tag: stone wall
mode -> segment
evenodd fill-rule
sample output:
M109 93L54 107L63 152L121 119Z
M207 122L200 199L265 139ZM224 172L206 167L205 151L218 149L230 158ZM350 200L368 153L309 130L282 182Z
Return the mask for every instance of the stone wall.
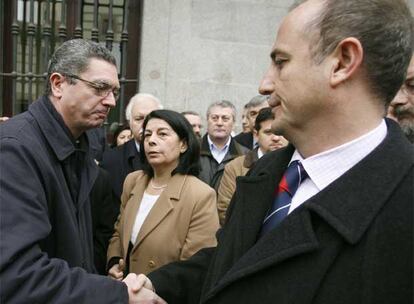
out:
M146 0L144 6L143 39L140 78L140 92L149 92L160 98L165 107L179 111L193 110L205 115L208 104L219 99L227 99L234 103L238 111L237 130L240 129L240 113L244 104L257 94L258 85L270 62L269 55L272 44L276 36L277 27L293 0Z
M192 110L199 112L204 117L208 104L219 99L226 99L232 101L238 110L236 131L240 131L240 114L244 104L257 94L258 85L270 62L269 55L271 46L275 39L278 26L293 0L145 0L144 7L143 37L140 79L140 92L149 92L160 98L165 107L179 111ZM407 0L413 13L414 11L414 0Z

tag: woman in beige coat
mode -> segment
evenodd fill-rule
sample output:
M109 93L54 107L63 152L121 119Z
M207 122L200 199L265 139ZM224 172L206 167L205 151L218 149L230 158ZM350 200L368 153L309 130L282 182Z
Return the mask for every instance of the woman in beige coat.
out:
M146 274L165 264L175 261L187 259L202 248L216 246L215 233L219 226L216 205L216 195L214 190L194 176L198 173L199 144L188 121L179 113L168 110L157 110L150 113L146 118L143 125L143 139L141 143L141 154L144 165L143 171L136 171L128 175L125 181L122 196L121 212L108 248L108 263L109 275L116 279L121 279L130 272Z

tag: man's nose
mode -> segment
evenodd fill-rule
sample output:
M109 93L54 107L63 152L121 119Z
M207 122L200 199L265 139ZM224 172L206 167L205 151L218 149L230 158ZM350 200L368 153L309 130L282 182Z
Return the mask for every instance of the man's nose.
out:
M281 136L274 134L272 134L271 139L272 141L276 142L280 141L281 137Z
M403 105L407 103L408 103L408 92L402 88L402 89L399 90L397 94L391 102L390 105L394 107L398 105Z
M274 90L274 73L272 67L270 66L267 71L263 77L259 86L259 93L262 95L271 95Z
M114 108L116 105L116 99L113 92L110 92L103 100L103 104L109 106L109 107Z

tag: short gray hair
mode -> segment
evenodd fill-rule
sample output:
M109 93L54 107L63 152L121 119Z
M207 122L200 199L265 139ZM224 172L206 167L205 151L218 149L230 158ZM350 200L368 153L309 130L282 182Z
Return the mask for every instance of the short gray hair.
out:
M156 104L157 102L158 108L159 109L163 109L163 107L160 100L158 98L151 94L147 93L137 93L131 98L125 110L125 116L127 121L130 121L132 114L132 108L133 108L135 104L141 103L144 98L148 98L154 100Z
M319 35L314 35L314 43L311 43L311 52L316 63L320 63L330 54L342 40L348 37L355 37L361 42L364 52L363 65L373 93L384 101L386 106L393 99L404 81L407 69L414 47L414 23L408 6L404 0L324 0L324 7L320 13L307 27L307 31L312 34L316 32ZM308 0L295 1L292 9L303 3Z
M234 105L230 101L226 100L221 100L210 104L208 107L206 115L207 115L207 119L209 117L211 109L214 107L229 108L232 110L233 114L233 116L232 114L234 122L236 119L236 109Z
M82 39L73 39L65 42L57 48L48 63L48 73L45 91L45 95L51 95L51 90L50 77L52 73L59 73L63 75L69 74L78 75L87 70L91 58L101 59L115 66L116 66L116 59L106 47L95 42Z
M263 103L268 102L269 98L269 96L263 95L258 95L254 97L245 105L246 110L247 109L252 108L252 107L256 107L263 104Z

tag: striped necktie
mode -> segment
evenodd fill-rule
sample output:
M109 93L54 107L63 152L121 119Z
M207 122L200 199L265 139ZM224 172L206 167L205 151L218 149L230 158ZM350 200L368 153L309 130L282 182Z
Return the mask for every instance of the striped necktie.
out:
M306 179L308 176L305 170L300 162L298 160L291 162L291 163L285 172L278 186L275 199L274 200L272 206L263 222L259 237L261 237L269 231L273 229L287 216L292 199L302 181Z

